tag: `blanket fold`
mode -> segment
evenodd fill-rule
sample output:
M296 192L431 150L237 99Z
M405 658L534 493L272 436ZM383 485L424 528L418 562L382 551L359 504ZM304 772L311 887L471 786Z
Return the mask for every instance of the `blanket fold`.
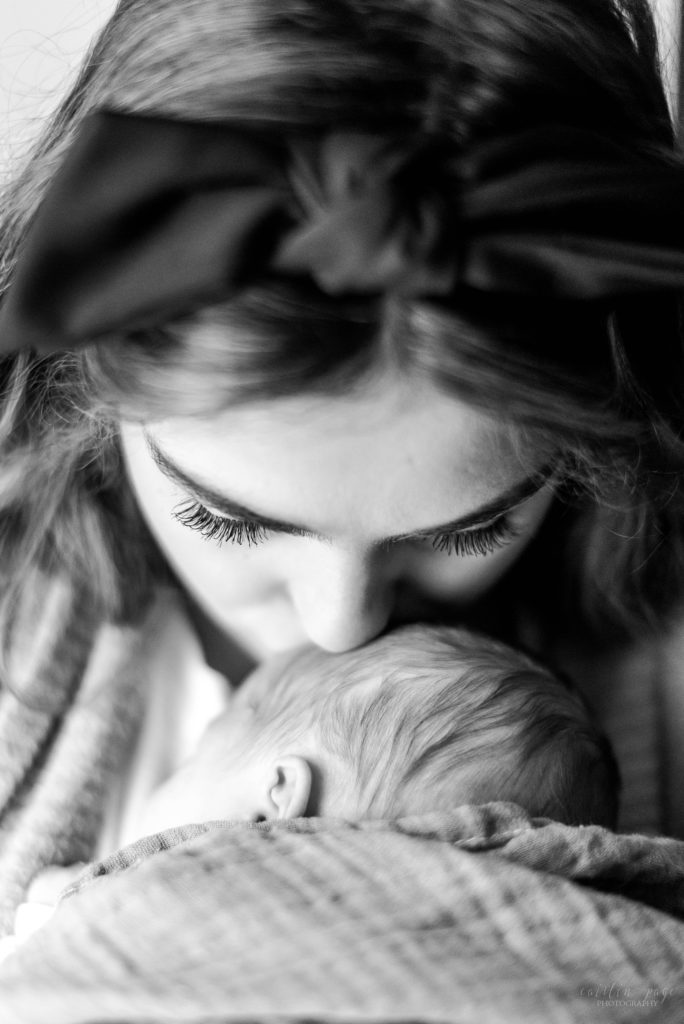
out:
M277 1021L336 1022L465 1022L554 1024L650 1021L679 1023L684 1015L684 844L675 840L617 835L598 828L573 828L530 817L513 804L493 804L393 822L314 819L258 824L218 822L189 826L145 839L90 867L61 903L53 919L0 967L0 1018L4 1024L149 1024Z

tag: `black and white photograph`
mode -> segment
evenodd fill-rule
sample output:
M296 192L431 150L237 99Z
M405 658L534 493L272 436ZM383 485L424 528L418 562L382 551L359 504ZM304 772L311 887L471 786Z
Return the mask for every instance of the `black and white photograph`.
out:
M684 85L681 0L5 0L0 11L0 1024L681 1024L684 1020Z

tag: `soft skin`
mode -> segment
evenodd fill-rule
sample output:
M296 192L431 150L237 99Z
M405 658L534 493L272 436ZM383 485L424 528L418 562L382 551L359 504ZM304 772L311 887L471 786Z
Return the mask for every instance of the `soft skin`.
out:
M214 820L261 820L304 816L310 808L314 773L318 774L325 762L327 801L314 808L318 814L357 810L350 799L354 786L347 770L342 771L333 757L323 752L310 730L296 730L287 738L273 731L254 709L251 695L260 687L269 687L277 680L285 663L281 657L275 657L256 670L236 693L228 710L215 718L206 729L190 759L156 789L143 806L136 828L141 836L197 821ZM321 792L321 781L318 777L316 791Z
M511 532L485 553L449 553L434 546L435 537L410 537L418 531L434 531L500 497L540 468L511 430L465 404L428 386L385 377L355 394L340 397L304 396L238 406L211 418L174 418L143 424L123 423L120 431L128 472L143 515L177 576L210 619L258 658L309 640L330 652L352 649L379 634L393 617L429 618L437 604L467 605L499 580L533 537L553 498L550 484L515 505L508 515ZM173 516L193 498L191 490L170 479L153 458L150 443L192 479L269 519L294 525L304 531L300 536L269 529L256 543L215 542Z

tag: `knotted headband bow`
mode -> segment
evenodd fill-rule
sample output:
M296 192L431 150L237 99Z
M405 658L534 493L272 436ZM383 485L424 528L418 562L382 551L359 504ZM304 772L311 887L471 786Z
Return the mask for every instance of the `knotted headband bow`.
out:
M221 124L185 122L101 111L87 118L33 221L13 281L0 306L0 351L29 348L45 351L64 349L114 333L158 325L207 304L217 302L268 276L306 276L327 294L401 292L456 303L464 291L586 302L684 288L684 169L677 164L638 156L593 134L566 128L539 130L472 147L466 156L450 157L429 146L414 150L385 137L340 132L281 146Z

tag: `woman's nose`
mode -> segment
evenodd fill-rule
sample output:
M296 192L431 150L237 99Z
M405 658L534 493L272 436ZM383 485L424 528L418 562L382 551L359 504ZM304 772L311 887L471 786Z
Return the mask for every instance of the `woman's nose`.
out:
M325 650L339 652L350 650L372 639L384 630L393 611L395 584L387 565L383 564L382 557L367 556L327 550L324 557L302 568L302 572L291 586L291 597L305 632L311 641Z

